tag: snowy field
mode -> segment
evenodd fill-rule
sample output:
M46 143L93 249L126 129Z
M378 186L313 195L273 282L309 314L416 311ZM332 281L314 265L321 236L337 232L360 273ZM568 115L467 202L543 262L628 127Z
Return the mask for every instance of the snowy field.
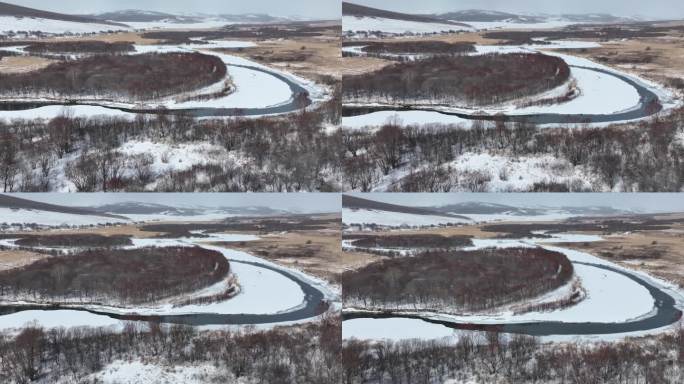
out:
M477 171L489 176L490 180L487 184L487 191L494 192L527 191L536 183L548 183L552 182L563 183L573 183L579 189L591 189L593 174L573 165L566 160L557 158L551 154L510 157L486 153L466 152L446 165L459 174Z
M179 143L175 144L159 142L131 140L124 143L118 148L118 152L128 156L134 156L144 154L152 155L153 162L150 167L152 172L158 175L173 171L181 171L190 169L195 165L213 164L219 162L228 164L231 163L237 166L241 165L245 160L235 156L235 152L228 152L225 147L204 142L186 143ZM126 169L125 174L130 177L137 170L132 166Z
M343 16L342 21L342 27L343 31L349 31L353 32L364 31L380 31L384 33L395 34L405 34L409 33L416 34L428 34L455 31L471 31L474 29L468 27L448 24L419 22L372 17Z
M100 371L89 375L86 380L90 380L96 382L104 384L123 384L172 383L197 384L204 384L216 376L221 374L221 370L213 364L205 363L198 363L191 365L162 366L151 363L146 363L139 361L127 361L117 360L107 365ZM59 383L69 383L68 380Z
M352 338L370 340L388 340L397 341L411 339L440 339L453 336L456 331L442 325L429 323L422 320L416 319L397 318L381 319L364 318L360 319L352 319L343 321L342 326L343 339L350 339Z
M127 218L130 220L91 215L81 215L43 211L39 210L15 209L0 207L0 224L5 224L13 226L25 226L33 224L43 227L76 227L113 224L124 224L136 222L166 221L201 222L222 220L231 217L240 216L223 212L213 212L209 211L199 215L185 216L181 216L169 214L133 214L119 215Z
M421 215L374 210L343 208L342 213L342 220L345 225L355 226L365 224L374 224L379 226L396 227L415 227L434 226L450 224L471 224L491 222L515 222L538 221L543 222L554 221L558 221L578 216L567 212L550 210L546 214L533 216L527 215L525 216L507 213L493 214L466 214L454 211L449 213L466 217L470 220L439 216ZM493 243L491 246L500 246L500 244ZM475 241L482 241L477 239L472 239Z
M12 31L16 32L21 31L39 31L50 34L76 34L95 33L111 31L118 31L130 29L122 26L102 24L73 22L40 18L26 17L0 16L0 35L5 34Z
M559 159L549 154L510 156L487 153L466 152L456 156L455 160L441 165L443 169L459 177L453 181L451 192L463 191L470 192L472 187L469 175L475 175L486 178L482 185L483 189L490 192L526 192L532 189L536 183L558 183L570 186L572 191L588 191L597 189L600 183L596 174L584 166L575 166L565 159ZM401 187L402 180L411 175L412 168L409 164L393 170L383 176L372 188L372 192L383 192ZM428 165L412 171L430 170L435 165ZM605 186L600 191L609 191L609 187Z
M64 213L50 212L38 210L14 209L0 207L0 224L37 224L43 226L82 226L110 224L127 223L127 220L98 216L81 215Z
M405 213L383 211L362 209L355 209L343 208L343 212L342 219L344 224L349 225L376 224L374 225L393 227L418 227L435 225L456 224L460 224L471 223L471 221L463 219L441 216L421 215Z

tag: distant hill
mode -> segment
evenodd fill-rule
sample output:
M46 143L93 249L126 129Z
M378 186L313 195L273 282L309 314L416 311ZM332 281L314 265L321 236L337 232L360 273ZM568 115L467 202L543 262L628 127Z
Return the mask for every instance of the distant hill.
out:
M273 208L257 206L235 207L176 207L163 204L130 201L107 204L91 208L93 210L104 213L127 215L155 215L178 216L196 216L208 214L242 215L269 216L279 215L288 213L287 211Z
M520 15L505 12L486 10L460 10L462 11L451 12L433 15L437 18L447 20L451 20L469 22L504 22L502 21L521 23L533 23L544 22L545 18L541 17Z
M519 216L538 216L550 214L559 214L571 216L579 215L580 216L594 215L601 216L610 216L619 215L631 212L604 206L597 206L575 207L566 206L558 207L519 207L502 204L483 202L465 202L461 203L453 204L429 208L441 212L446 212L465 215L472 214L483 214Z
M639 21L634 18L628 18L615 16L610 14L598 13L588 13L586 14L563 14L559 16L563 19L571 22L586 23L617 23Z
M448 212L467 215L468 214L504 214L526 216L542 215L542 214L546 213L546 209L525 208L510 206L502 204L479 202L462 202L464 203L451 204L432 208L441 212Z
M638 21L633 18L618 17L613 15L602 13L568 14L555 15L539 14L518 14L506 12L490 10L470 9L431 15L433 17L442 20L447 20L463 22L494 22L524 24L531 24L552 22L581 23L593 23L600 24L605 23L609 24L616 23Z
M342 12L343 16L367 17L376 18L381 18L408 21L430 23L449 24L454 26L471 27L467 24L441 19L428 15L409 14L384 10L360 5L346 2L342 2Z
M84 208L70 207L40 202L7 195L0 194L0 208L19 209L33 210L40 211L60 213L89 216L95 216L128 220L128 217L117 215L104 213L91 209Z
M124 27L128 27L127 25L119 23L101 20L93 17L74 15L63 14L54 12L44 11L32 8L25 7L3 2L0 2L0 16L26 17L31 18L39 18L53 20L93 24L103 24Z
M106 21L113 21L126 23L145 22L166 22L172 24L183 24L200 23L208 20L221 21L228 23L246 22L251 23L270 23L275 22L292 21L288 18L276 17L265 14L252 13L248 14L239 14L235 15L229 14L210 15L204 14L179 15L162 12L131 9L95 14L88 16L96 19Z
M168 13L151 11L131 10L120 10L122 11L117 11L88 15L91 17L101 21L130 22L152 22L166 20L176 21L180 22L179 17ZM195 20L195 18L187 18L190 19Z
M361 209L383 211L420 215L439 216L469 220L469 218L464 216L443 212L429 208L413 207L393 204L376 201L357 197L348 195L342 195L342 204L343 208L354 209Z

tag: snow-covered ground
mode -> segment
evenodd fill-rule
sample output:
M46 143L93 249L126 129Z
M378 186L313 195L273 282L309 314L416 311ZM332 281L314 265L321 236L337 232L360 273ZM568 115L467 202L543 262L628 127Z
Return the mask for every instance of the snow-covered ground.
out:
M128 222L127 220L121 219L90 215L82 215L35 210L21 209L15 209L0 207L0 224L20 224L24 225L31 224L36 224L44 226L81 226L98 225L122 223Z
M507 21L483 22L485 21L463 21L463 22L472 26L478 30L510 29L530 30L547 29L552 29L561 28L578 23L560 19L550 19L546 21L534 23L527 23Z
M564 220L573 217L580 216L564 211L559 211L549 210L547 213L539 215L519 215L511 213L489 214L480 214L462 213L455 211L449 214L467 217L470 220L439 216L421 215L374 210L343 208L342 213L342 220L345 225L358 226L373 224L380 226L395 227L417 227L452 224L472 224L490 222L524 222L528 221L543 222ZM500 243L492 243L492 246L500 246ZM475 238L474 241L484 241ZM483 240L486 242L490 240Z
M39 31L50 34L79 34L129 30L129 28L114 25L91 23L83 23L57 20L29 17L0 16L0 36L9 32L30 31Z
M571 182L577 184L577 189L590 189L593 184L591 180L595 177L591 173L574 166L566 160L557 158L549 154L534 156L523 156L513 157L497 155L486 153L476 153L468 152L459 156L453 161L446 165L458 174L477 171L489 176L490 180L487 184L487 191L494 192L527 191L536 183L544 182L548 183L553 182L566 184Z
M618 78L601 73L581 68L572 67L571 70L572 76L577 82L581 95L567 102L557 104L520 108L510 112L510 114L527 114L546 113L569 114L605 114L623 111L634 108L639 104L640 98L638 92L634 87Z
M342 332L344 340L353 338L371 340L390 340L395 341L411 339L440 339L453 336L456 331L442 325L429 323L418 319L396 318L380 319L362 318L342 321Z
M385 124L392 121L396 121L403 125L422 126L427 124L442 125L460 125L465 128L469 128L473 121L456 116L443 114L431 111L422 111L414 110L412 111L380 111L356 116L342 117L342 127L352 129L376 129Z
M198 29L209 29L220 28L234 23L230 23L224 20L208 19L200 22L186 23L180 23L167 20L140 22L126 22L125 24L136 30L173 29L179 30Z
M448 24L436 23L419 22L391 19L376 17L367 17L343 16L342 21L342 27L343 31L359 32L370 31L380 31L384 33L395 34L405 34L409 33L416 34L427 34L454 31L472 31L473 29L468 27Z
M65 115L67 111L74 116L82 116L93 117L102 116L126 118L132 120L137 115L135 114L115 109L100 106L76 105L67 107L60 105L52 105L24 110L8 111L0 111L0 120L4 120L10 122L15 119L41 119L46 120L51 119L57 116Z
M150 167L152 172L157 175L172 171L180 171L189 169L196 165L200 165L218 163L225 164L232 163L239 167L246 160L236 156L234 152L228 152L223 146L215 145L204 142L172 144L159 142L131 140L126 142L119 147L118 151L123 154L129 156L134 156L144 154L152 155L153 162ZM136 168L132 165L125 171L128 173L134 173Z
M343 208L343 223L347 225L364 224L373 224L381 226L396 227L416 227L436 225L472 223L469 220L444 216L421 215L415 214L363 209L357 209Z
M446 171L455 176L451 182L451 192L465 191L472 192L472 178L483 178L477 188L491 192L526 192L532 190L536 183L557 183L568 186L570 190L574 192L596 190L609 191L609 187L601 183L598 176L589 169L583 166L575 166L565 159L559 159L549 154L512 156L487 153L466 152L456 156L455 160L439 165ZM418 171L428 170L436 166L429 164L413 169L409 162L383 176L373 185L372 192L383 192L400 187L403 179Z
M90 375L85 379L104 384L123 384L171 383L202 384L213 381L217 375L221 375L221 371L217 366L207 363L198 363L191 365L162 366L151 363L146 363L139 361L128 361L116 360L106 366L100 371ZM65 381L62 383L67 383L70 381Z

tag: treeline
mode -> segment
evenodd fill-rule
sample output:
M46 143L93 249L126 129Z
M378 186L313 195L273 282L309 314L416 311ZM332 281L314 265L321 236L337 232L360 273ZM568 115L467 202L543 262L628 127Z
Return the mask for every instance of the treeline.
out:
M598 232L603 234L648 231L665 231L671 228L672 224L679 224L684 223L684 219L678 218L658 218L648 215L632 215L624 218L606 219L589 219L585 222L571 222L536 224L515 224L511 223L499 224L490 224L482 226L481 231L488 232L498 233L500 238L513 238L518 239L527 237L548 238L554 233Z
M49 382L65 381L84 382L89 375L105 369L107 365L117 360L130 361L142 361L148 364L157 364L163 368L178 366L214 365L217 369L216 377L211 378L211 382L242 382L252 384L338 384L341 376L340 351L341 345L341 328L339 319L329 317L320 321L302 326L261 331L250 330L233 332L225 331L204 332L200 333L187 326L161 326L153 322L146 326L130 322L121 333L102 329L62 328L46 330L33 327L25 328L15 336L0 335L0 381L4 383L19 384L38 381Z
M344 272L340 277L341 284L344 288L343 299L346 306L372 310L390 310L401 309L412 310L475 311L490 309L536 296L559 287L569 281L573 274L573 266L563 254L539 248L510 248L506 249L487 249L471 251L426 251L411 257L386 259L353 271Z
M71 61L53 63L47 67L30 73L0 74L0 92L6 97L29 95L34 97L44 95L59 97L69 97L86 96L104 98L110 97L149 101L163 97L193 90L216 83L226 76L227 68L221 59L215 56L196 53L147 53L138 55L101 55L91 56Z
M516 41L523 42L533 42L536 44L539 39L555 40L572 39L589 39L606 41L611 40L666 37L671 31L682 31L681 26L670 26L656 27L648 25L613 26L597 27L593 25L585 26L581 25L554 31L550 30L536 31L493 31L484 33L483 37L488 39Z
M434 57L421 60L404 62L385 67L374 72L343 77L343 97L345 102L357 102L383 101L390 103L428 102L433 104L444 103L465 103L471 105L486 105L500 103L538 93L554 88L567 81L570 75L570 68L562 59L541 54L521 53L511 54L491 54L474 56Z
M32 42L24 48L25 51L35 53L85 53L108 54L134 52L135 48L132 42L107 42L94 40L92 41L66 41L44 42Z
M428 54L453 55L463 54L476 51L474 43L470 42L453 42L453 43L442 41L403 41L383 42L370 41L366 42L355 42L355 45L365 45L362 49L364 52L373 53L417 54L423 53Z
M185 115L140 115L134 120L109 117L75 118L67 111L46 123L41 121L15 120L7 124L0 120L0 192L42 192L57 189L65 181L70 181L78 192L106 191L153 191L166 192L217 191L228 192L267 191L335 191L341 189L335 176L340 173L342 135L326 133L326 127L339 122L340 114L339 96L314 109L277 118L242 118L206 120L197 120ZM129 140L151 141L170 145L184 143L192 144L209 143L225 149L228 154L207 157L205 162L177 170L171 166L160 168L154 166L164 162L163 154L143 153L126 155L119 148Z
M358 235L346 235L342 238L352 240L352 245L365 248L388 248L411 249L418 249L422 248L439 249L457 248L472 245L471 236L459 235L446 236L435 234L413 234L391 235Z
M580 127L540 128L531 123L489 122L474 121L471 128L454 125L401 126L401 121L390 121L377 131L347 130L343 133L345 154L343 175L349 189L367 192L376 187L383 177L402 167L409 168L408 175L389 187L393 190L409 192L487 191L489 183L494 176L486 171L473 170L459 173L446 165L465 153L488 153L511 157L551 155L592 173L595 177L591 182L592 190L601 191L605 188L627 192L678 192L684 185L684 146L676 139L684 130L684 109L677 109L667 115L633 123L598 128ZM555 182L550 168L548 181L531 186L529 192L577 192L586 191L583 180L571 180L567 182Z
M467 333L459 334L457 342L409 340L400 342L382 341L367 342L356 340L344 341L342 351L343 379L344 384L379 383L406 384L430 384L438 382L503 383L631 384L644 383L659 383L668 384L681 383L684 377L684 334L680 328L677 332L664 334L647 340L629 340L617 342L597 342L590 344L568 343L541 344L537 338L521 335L505 336L492 332L475 336Z
M216 283L228 277L230 270L229 262L221 253L199 247L168 247L156 248L150 247L133 249L103 249L79 251L69 255L48 257L22 267L0 272L0 296L7 299L55 302L66 301L83 303L132 304L148 303L194 291Z
M186 237L199 237L206 236L205 233L225 233L233 231L244 232L255 232L266 233L300 231L316 231L325 229L340 224L340 218L334 219L327 219L312 217L305 215L288 215L278 218L268 218L250 217L230 218L221 223L201 223L173 224L169 223L147 224L140 227L140 231L158 233L160 234L156 237L167 237L171 238Z
M90 248L99 247L99 248L125 246L133 244L129 235L119 235L105 236L97 234L57 234L53 235L21 235L21 238L15 242L17 245L29 247L64 247L73 248L86 247ZM14 237L18 237L16 234Z
M317 37L327 33L339 33L339 27L329 26L312 26L304 24L293 23L289 24L265 26L262 24L248 24L242 25L228 26L220 30L208 31L199 30L193 31L161 31L145 32L141 36L146 39L150 39L161 40L160 44L202 44L209 40L218 40L234 38L256 39L260 40Z

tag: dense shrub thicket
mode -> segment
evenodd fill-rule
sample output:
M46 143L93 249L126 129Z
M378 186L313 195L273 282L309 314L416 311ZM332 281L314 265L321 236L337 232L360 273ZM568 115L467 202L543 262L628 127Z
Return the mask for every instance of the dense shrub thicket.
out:
M32 96L51 95L63 97L88 96L102 98L112 97L130 100L150 100L196 89L218 82L226 76L227 68L221 59L215 56L196 53L147 53L138 55L95 55L72 61L63 61L54 63L43 69L29 73L0 74L0 93L6 96Z
M456 42L452 43L441 41L408 41L386 42L371 42L358 42L359 45L364 45L363 51L370 53L383 53L406 54L440 54L457 55L476 51L474 43L466 42Z
M339 97L334 98L315 109L278 118L242 118L207 120L197 120L185 115L140 115L133 121L120 118L96 117L91 118L73 117L68 110L48 122L27 120L0 121L0 192L27 191L41 192L57 189L64 178L74 184L75 191L153 191L166 192L218 191L227 192L263 191L325 191L340 190L334 175L339 172L341 136L327 134L326 127L339 121L340 111ZM153 166L167 161L164 153L149 153L127 154L120 150L121 145L130 140L150 141L171 147L181 144L195 145L199 143L215 146L220 152L205 152L205 160L200 164L182 164L179 168L169 165L161 168Z
M165 247L161 248L111 249L86 250L66 256L48 257L22 267L0 272L0 297L9 298L35 300L45 300L50 302L71 301L90 303L102 301L109 303L133 304L151 302L167 297L171 297L203 288L228 277L230 270L229 262L221 253L199 247Z
M540 54L524 54L492 54L472 56L440 56L417 61L411 61L395 64L370 73L343 77L343 96L345 102L358 102L381 101L393 103L424 102L432 104L461 103L472 105L486 105L499 103L539 93L556 87L567 81L570 75L570 68L561 58Z
M192 367L211 365L216 366L216 373L204 378L208 382L259 384L287 384L292 383L315 384L338 384L341 376L340 352L341 328L339 318L327 317L320 321L297 327L281 328L265 331L216 331L199 333L191 327L181 326L166 327L155 323L143 324L129 323L122 332L101 329L61 328L46 330L39 328L29 327L12 336L0 335L0 383L19 384L39 381L48 382L92 382L88 375L100 371L114 361L139 361L172 370L177 366Z
M448 382L499 383L566 383L571 384L680 383L684 378L684 332L679 331L643 340L628 340L617 342L599 342L588 344L566 343L541 344L537 338L521 335L507 336L493 332L479 335L459 334L458 342L410 340L400 342L382 341L367 342L356 340L345 341L342 350L343 380L344 384L378 383L409 384L427 384Z
M681 191L684 186L684 144L678 138L684 133L684 109L677 109L668 114L638 122L597 128L566 126L561 125L554 129L541 128L529 123L491 122L474 122L472 127L438 124L418 126L402 126L400 121L389 121L379 129L372 132L356 129L342 131L344 149L343 177L349 189L369 192L380 184L382 177L402 168L408 168L408 175L390 187L397 191L412 192L487 191L493 175L477 170L458 172L445 166L466 152L491 154L510 157L549 155L592 173L591 190L600 191L607 189L631 192ZM532 186L529 191L542 192L585 192L584 180L556 181L551 174L547 182Z
M343 297L345 305L362 308L387 310L398 309L454 311L489 309L539 295L565 284L573 275L573 266L563 254L539 248L510 248L506 249L488 249L472 251L427 251L412 257L394 258L370 264L360 269L343 273L340 278L344 291Z
M92 41L66 41L44 42L31 42L24 50L29 52L36 53L95 53L100 54L121 53L132 52L136 50L132 42L107 42L94 40Z
M71 248L76 247L111 247L133 245L130 236L124 235L118 235L106 236L95 234L57 234L55 235L22 235L22 238L15 242L17 245L29 247L67 247Z
M349 240L353 240L352 244L357 247L370 248L396 248L405 249L428 248L434 249L443 248L454 248L472 245L471 237L457 235L449 236L445 236L434 234L404 234L400 235L353 235L349 236Z

